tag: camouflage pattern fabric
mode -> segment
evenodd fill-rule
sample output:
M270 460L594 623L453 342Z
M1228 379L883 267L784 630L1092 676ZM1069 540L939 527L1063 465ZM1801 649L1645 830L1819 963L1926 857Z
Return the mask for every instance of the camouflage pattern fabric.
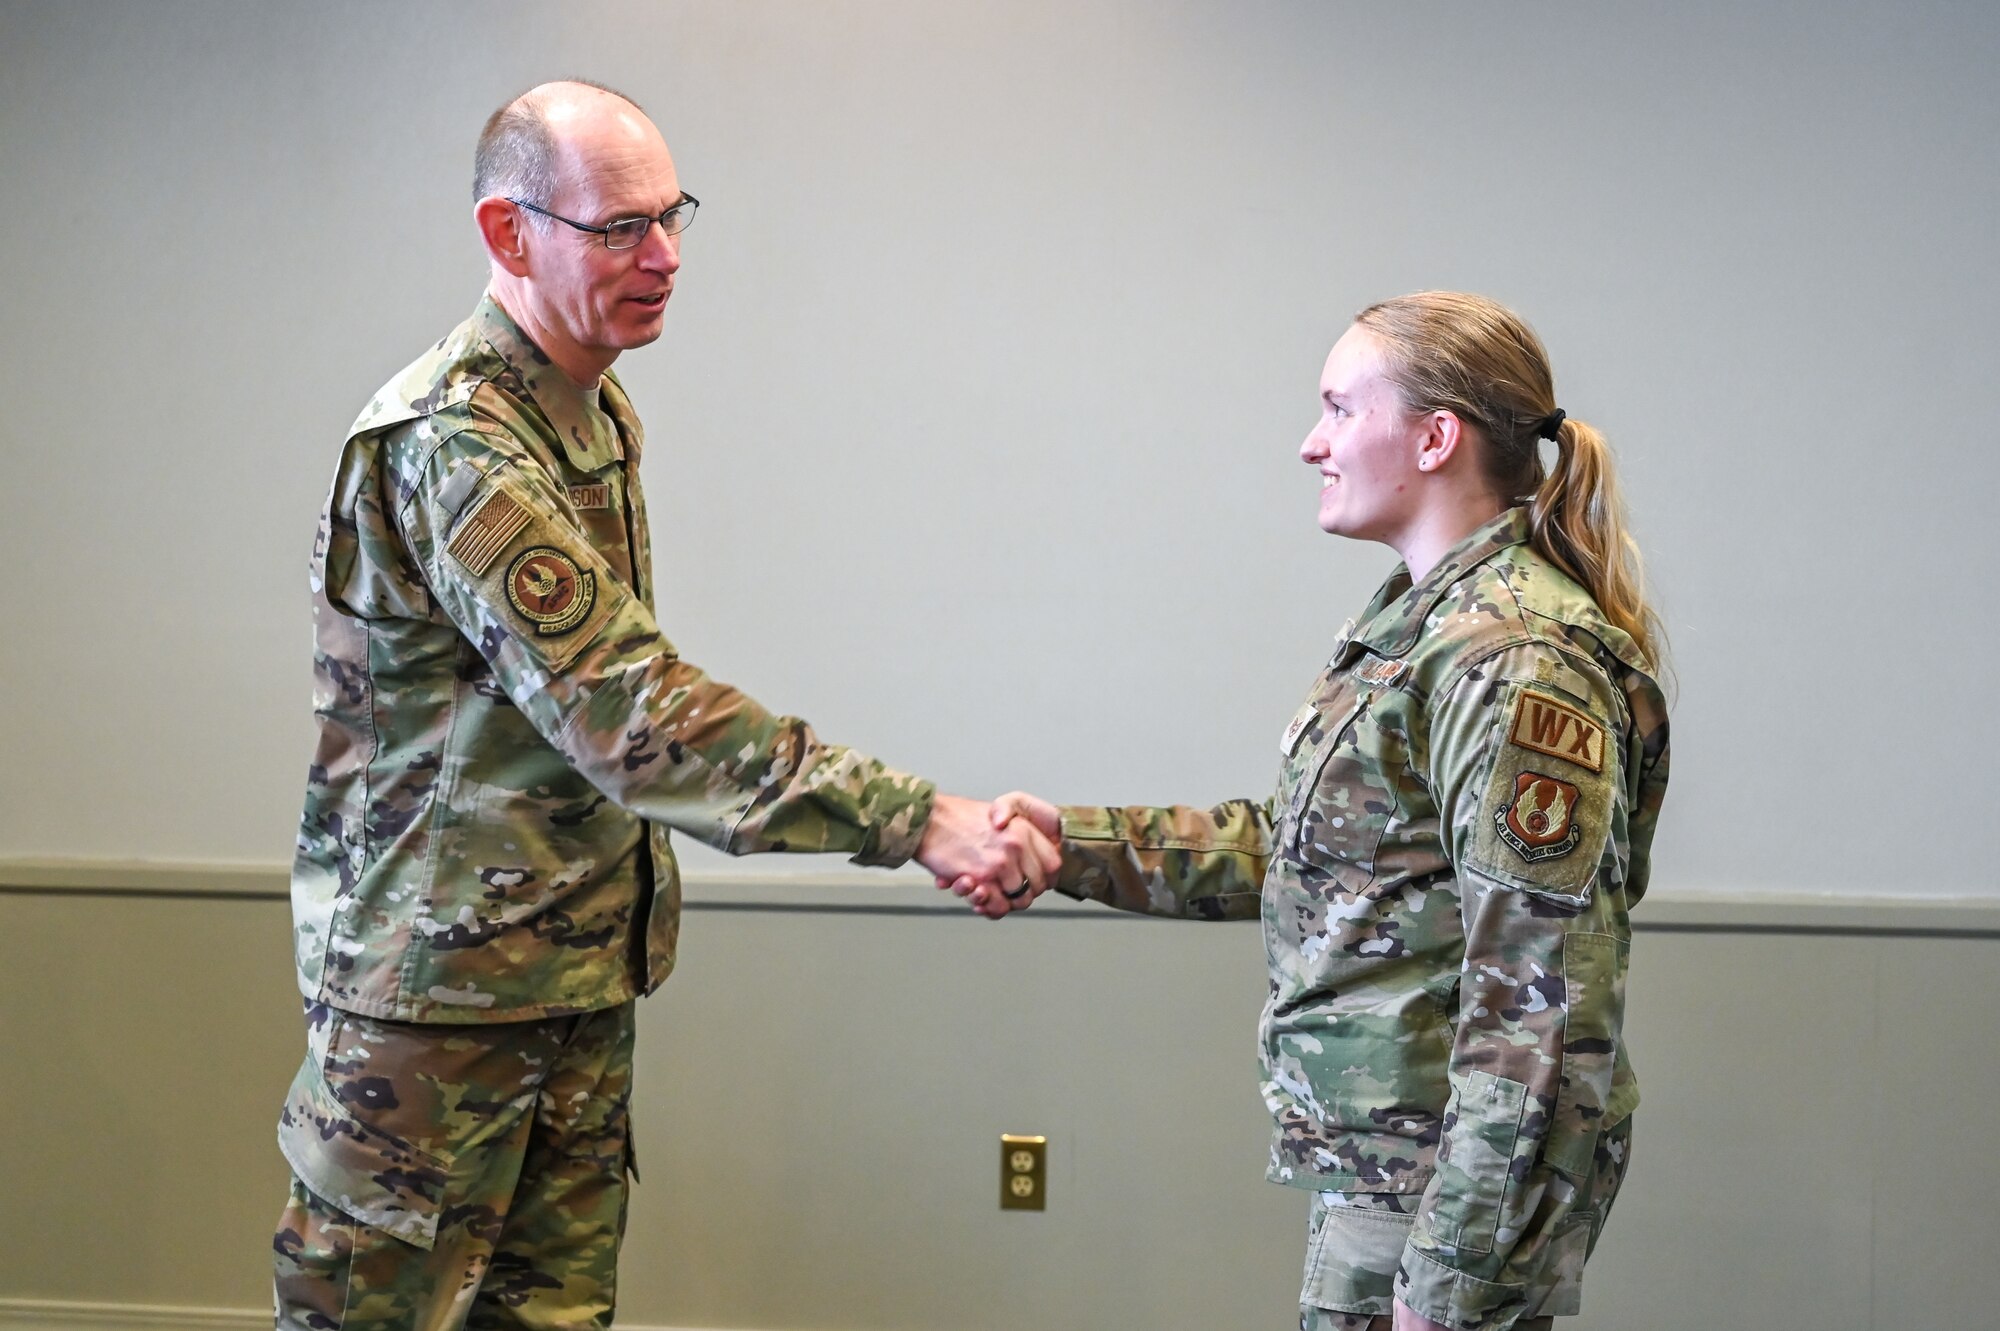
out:
M1341 641L1281 740L1280 786L1271 801L1230 801L1211 809L1066 807L1059 891L1129 910L1194 919L1262 918L1271 986L1259 1028L1265 1099L1276 1121L1269 1178L1301 1188L1399 1200L1413 1215L1403 1258L1412 1309L1455 1328L1507 1331L1549 1294L1552 1240L1570 1221L1606 1130L1630 1116L1639 1094L1621 1031L1631 908L1642 897L1668 769L1668 713L1651 664L1575 583L1531 548L1525 511L1513 508L1466 538L1417 586L1398 568Z
M1393 1331L1393 1316L1346 1313L1302 1305L1300 1311L1300 1331ZM1553 1331L1553 1317L1529 1319L1516 1323L1516 1331Z
M309 1049L281 1116L280 1143L294 1172L292 1193L275 1238L277 1327L298 1331L609 1326L614 1305L616 1260L626 1212L634 1003L578 1016L488 1025L415 1025L386 1022L308 1003Z
M643 433L616 377L603 377L600 406L562 374L489 297L470 319L385 387L354 424L337 468L314 551L317 751L310 771L292 882L297 979L306 998L398 1022L510 1022L612 1006L658 987L674 964L681 885L667 830L678 829L732 854L772 850L843 852L861 864L900 865L917 851L935 789L853 750L821 743L803 720L775 715L681 659L653 617L648 529L637 480Z

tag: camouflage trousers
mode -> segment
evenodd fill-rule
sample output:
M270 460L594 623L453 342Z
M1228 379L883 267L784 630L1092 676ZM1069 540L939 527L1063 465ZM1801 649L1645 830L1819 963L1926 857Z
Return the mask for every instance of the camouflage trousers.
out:
M1549 1224L1523 1234L1508 1265L1507 1284L1483 1285L1490 1297L1479 1305L1453 1310L1466 1331L1550 1331L1554 1318L1579 1312L1584 1264L1597 1242L1629 1165L1632 1121L1628 1118L1597 1135L1589 1177L1567 1181L1547 1194L1569 1193L1572 1199ZM1409 1194L1318 1193L1313 1199L1300 1316L1300 1331L1389 1331L1398 1275L1420 1198Z
M635 1004L561 1018L485 1025L408 1024L382 1021L308 1003L308 1051L280 1117L279 1140L295 1178L274 1242L276 1327L320 1331L454 1331L458 1328L572 1328L610 1326L632 1160L629 1121Z

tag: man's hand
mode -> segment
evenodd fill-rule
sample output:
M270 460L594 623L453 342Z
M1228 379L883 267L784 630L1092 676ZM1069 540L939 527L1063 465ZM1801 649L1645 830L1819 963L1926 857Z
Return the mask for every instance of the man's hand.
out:
M961 797L938 794L915 858L944 886L969 899L976 911L995 919L1027 906L1045 889L1060 865L1060 855L1053 841L1029 823L1007 826L1011 818L999 820L986 803Z
M1026 909L1053 881L1053 876L1060 864L1061 819L1057 807L1024 792L1015 791L1002 796L987 807L992 830L1014 836L1025 835L1033 838L1033 843L1050 846L1049 879L1016 897L1009 897L1005 903L1015 910ZM1005 895L994 883L968 875L937 874L937 886L968 899L975 910L997 919L994 898Z
M1392 1322L1394 1331L1452 1331L1447 1327L1411 1310L1399 1298L1394 1301Z

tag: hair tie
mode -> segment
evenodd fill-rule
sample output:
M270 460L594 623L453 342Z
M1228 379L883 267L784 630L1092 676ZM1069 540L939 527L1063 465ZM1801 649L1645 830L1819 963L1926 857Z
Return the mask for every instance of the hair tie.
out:
M1553 440L1558 439L1561 426L1566 418L1566 412L1560 407L1536 426L1537 437Z

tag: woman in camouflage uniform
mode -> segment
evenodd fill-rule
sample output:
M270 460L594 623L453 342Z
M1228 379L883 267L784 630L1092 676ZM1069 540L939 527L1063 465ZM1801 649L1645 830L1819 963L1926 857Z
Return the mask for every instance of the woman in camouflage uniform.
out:
M1321 383L1321 417L1300 452L1323 476L1318 522L1328 533L1391 545L1404 561L1341 636L1283 739L1276 795L1204 808L1056 807L1021 793L1005 798L995 817L1026 816L1063 841L1058 891L1124 909L1198 920L1262 918L1271 984L1260 1027L1264 1097L1276 1120L1268 1177L1313 1193L1300 1323L1308 1331L1494 1331L1540 1327L1579 1308L1581 1276L1625 1171L1637 1086L1621 1033L1631 907L1641 898L1668 766L1658 624L1645 601L1602 436L1558 408L1544 347L1520 318L1483 297L1429 291L1368 307L1330 352Z

